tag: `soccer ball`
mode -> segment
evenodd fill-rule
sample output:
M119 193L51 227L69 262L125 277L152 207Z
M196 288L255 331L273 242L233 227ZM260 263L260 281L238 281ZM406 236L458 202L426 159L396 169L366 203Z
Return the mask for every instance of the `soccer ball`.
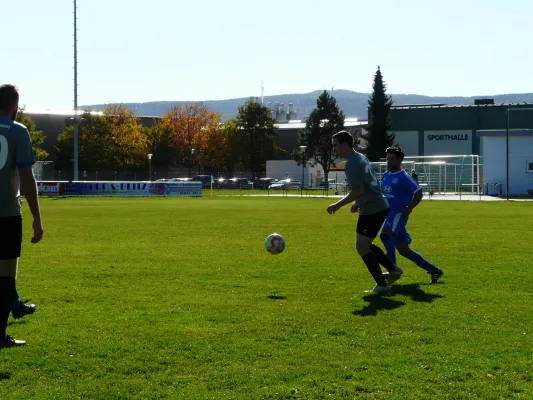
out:
M273 255L280 254L285 248L286 242L285 244L285 239L280 235L276 233L273 233L266 238L265 243L265 247L268 252Z

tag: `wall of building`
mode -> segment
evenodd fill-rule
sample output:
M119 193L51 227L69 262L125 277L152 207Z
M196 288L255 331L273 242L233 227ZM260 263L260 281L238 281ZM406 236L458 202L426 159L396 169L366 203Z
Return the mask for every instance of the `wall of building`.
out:
M404 107L400 106L392 108L390 114L391 130L396 136L396 140L408 155L443 155L482 154L479 137L475 135L477 131L483 130L506 129L506 113L509 108L532 108L533 104L496 104L494 105L422 106ZM529 111L511 112L510 129L533 129L533 112Z
M288 160L268 160L266 168L266 176L275 179L283 179L290 178L293 180L302 181L302 165L297 165L296 161ZM323 169L319 164L315 165L307 164L304 170L304 187L315 187L324 180L324 174ZM333 179L340 183L344 183L346 180L344 170L329 171L328 179Z
M55 161L56 157L55 146L57 142L57 137L65 128L69 124L71 116L52 114L35 114L27 113L34 121L36 125L36 129L43 131L45 138L42 147L45 150L49 153L48 161Z
M395 132L395 140L402 149L406 156L419 156L419 134L417 130L411 131L405 131Z
M520 195L527 194L527 190L533 190L533 173L527 171L528 167L528 163L533 163L533 131L528 133L523 133L511 134L509 137L509 195ZM503 194L506 194L506 140L504 130L496 133L481 135L483 151L483 183L500 183L503 187Z
M470 130L428 130L423 132L424 155L428 156L437 155L465 155L472 154L472 137L474 136Z
M268 160L266 166L266 177L282 180L289 178L301 182L302 180L302 172L304 175L304 186L309 186L310 182L313 183L313 180L316 180L317 172L317 168L310 165L311 164L306 164L305 168L302 170L302 165L298 165L296 161L290 160Z
M406 108L399 106L391 109L390 116L393 131L430 130L475 130L498 129L505 129L506 125L506 112L508 108L531 108L533 104L513 104L507 105L495 104L497 105L477 106L467 106L419 107ZM516 129L533 129L533 112L527 111L521 112L513 112L510 121L510 127Z

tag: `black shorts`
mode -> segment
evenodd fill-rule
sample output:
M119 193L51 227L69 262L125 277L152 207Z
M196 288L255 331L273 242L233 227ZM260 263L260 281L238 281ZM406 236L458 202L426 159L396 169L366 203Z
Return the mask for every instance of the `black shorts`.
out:
M0 217L0 260L6 260L19 258L21 254L22 238L22 216L15 216L11 217Z
M359 215L356 232L361 235L366 236L372 238L376 238L386 219L390 210L388 208L384 210L374 214L368 215Z

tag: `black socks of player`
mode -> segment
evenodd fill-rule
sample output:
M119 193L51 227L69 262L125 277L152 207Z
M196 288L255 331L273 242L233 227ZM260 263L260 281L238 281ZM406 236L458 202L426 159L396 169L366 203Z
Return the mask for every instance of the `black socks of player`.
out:
M387 284L386 280L383 275L380 266L377 256L372 252L362 256L362 258L367 267L369 271L372 275L378 285L383 285L383 286Z
M379 263L380 264L390 272L394 271L396 267L395 265L387 256L383 251L383 250L374 244L371 245L371 250L372 252L376 257Z
M6 335L6 331L9 315L12 309L16 288L16 282L14 278L10 277L0 277L0 340L4 339Z

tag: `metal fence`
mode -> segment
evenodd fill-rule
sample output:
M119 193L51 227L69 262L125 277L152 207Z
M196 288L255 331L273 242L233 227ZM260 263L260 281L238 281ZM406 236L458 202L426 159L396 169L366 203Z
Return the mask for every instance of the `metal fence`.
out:
M482 170L481 157L476 155L470 155L452 156L435 156L406 157L402 166L410 172L415 169L419 183L431 194L471 193L479 194L482 190ZM162 173L155 171L151 173L147 172L91 171L79 171L78 176L80 181L97 181L142 182L178 178L187 178L187 171L180 170ZM205 175L213 177L215 189L267 189L268 185L262 179L266 178L265 173L255 174L245 171L229 173L225 172L218 172L212 173L206 172L199 174L195 170L192 176ZM36 162L33 169L38 181L71 181L73 177L73 171L67 171L55 170L53 161ZM267 177L290 182L286 186L290 191L298 188L315 189L324 187L324 176L312 174L306 177L303 185L301 174L287 174L280 176L273 176ZM327 186L335 193L344 193L346 189L345 174L341 172L329 172L328 179L335 181ZM380 181L384 172L388 169L383 159L380 163L375 161L372 165Z
M417 175L418 182L432 194L453 194L466 193L479 194L482 190L482 170L481 157L477 155L444 155L442 156L425 156L405 157L402 167L406 169L410 174L413 169ZM383 174L387 169L385 161L371 163L380 181Z

